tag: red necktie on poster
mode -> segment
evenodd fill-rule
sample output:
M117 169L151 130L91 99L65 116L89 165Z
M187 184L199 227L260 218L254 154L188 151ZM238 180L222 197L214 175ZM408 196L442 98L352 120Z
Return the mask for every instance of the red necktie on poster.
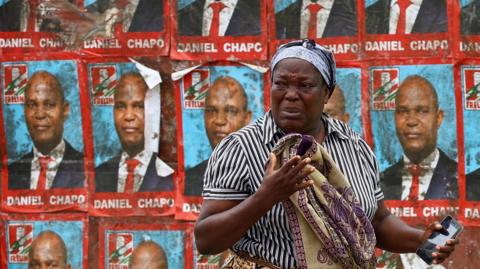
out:
M134 191L134 171L137 166L139 163L139 161L135 159L128 159L126 160L127 168L127 172L128 172L125 185L124 192L127 193L133 193Z
M397 4L399 8L399 14L396 31L396 34L405 34L406 30L406 12L407 8L411 5L411 1L409 0L397 0Z
M307 10L308 9L310 13L310 17L308 31L308 38L314 39L317 38L317 15L319 11L323 8L320 4L313 2L307 6Z
M212 2L209 6L212 10L213 13L210 27L209 36L212 37L218 37L219 35L220 18L220 14L221 10L226 7L221 1L214 1L216 2Z
M418 200L419 190L419 176L421 175L422 169L420 165L416 164L413 164L407 167L412 176L412 183L408 197L409 202L410 201L414 201Z
M35 32L37 14L38 4L30 3L31 1L25 4L30 7L29 8L28 16L27 21L26 31L31 32Z
M46 184L47 182L47 173L48 165L51 160L52 159L48 156L41 156L39 157L40 167L40 171L39 175L36 189L39 190L46 190L47 188Z

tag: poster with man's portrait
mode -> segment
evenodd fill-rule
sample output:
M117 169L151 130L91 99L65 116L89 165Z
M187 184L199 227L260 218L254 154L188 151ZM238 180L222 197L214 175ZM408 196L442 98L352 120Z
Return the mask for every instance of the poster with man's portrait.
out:
M352 0L321 0L317 1L303 0L269 0L269 17L271 18L269 26L270 36L270 41L269 45L271 54L275 53L277 46L292 40L297 40L307 38L312 39L331 50L337 59L357 59L360 48L360 43L358 37L358 28L360 16L359 11L361 2Z
M221 0L181 0L172 2L172 50L170 55L173 59L188 60L265 60L267 56L267 0L245 0L241 1Z
M387 200L417 201L428 200L458 200L457 138L455 98L453 80L453 66L446 64L423 64L414 65L371 66L368 71L369 75L370 107L371 121L376 155L379 161L380 179L383 191ZM416 212L416 215L421 216L423 212Z
M132 215L150 212L149 214L173 214L175 177L173 169L158 157L159 146L161 102L160 97L160 81L154 86L147 84L141 70L136 67L135 63L115 60L109 62L99 61L91 61L86 64L89 96L92 109L92 120L94 152L94 178L91 189L95 193L92 200L94 212L101 214L116 215L114 214Z
M86 175L85 171L87 162L84 152L84 135L81 104L82 94L80 90L77 62L72 60L53 60L49 61L34 61L4 62L0 64L2 96L3 122L6 143L2 151L7 161L4 165L2 181L2 205L10 210L26 212L37 211L44 212L71 209L86 209Z
M479 112L480 108L480 66L471 64L473 65L464 65L460 66L462 100L462 104L464 128L464 134L465 164L466 186L466 199L472 201L480 201L480 139L478 139L478 133L480 130L478 124L475 124L476 120L480 114ZM467 214L466 217L472 217L472 214Z
M183 157L179 162L184 171L183 195L185 200L181 212L198 214L201 194L203 189L203 176L212 150L223 138L247 125L263 115L265 110L264 103L264 73L243 65L228 63L205 65L192 70L176 81L177 107L181 109L181 117L177 115L179 137L183 138L180 142L179 148Z
M169 21L170 0L130 0L126 1L104 0L85 0L83 3L83 15L95 22L94 26L88 33L84 34L83 48L90 51L109 54L112 53L120 53L130 55L168 55L169 43L170 19Z
M88 234L86 219L80 215L63 215L59 215L23 216L15 215L7 217L2 231L5 235L5 240L6 248L2 249L3 255L7 259L1 263L7 266L2 268L22 269L33 268L46 268L52 264L56 264L60 268L87 268L87 258L86 254L87 244L86 234Z
M144 268L177 269L190 268L191 264L187 259L191 256L187 254L187 246L186 241L188 237L185 225L178 224L145 224L141 223L131 224L101 224L99 228L99 241L100 251L98 269L117 268L140 269Z
M368 57L402 57L406 55L420 57L445 57L451 54L452 46L450 39L449 33L453 33L453 14L453 7L449 1L443 0L403 1L377 0L365 0L365 33L364 48L365 52Z

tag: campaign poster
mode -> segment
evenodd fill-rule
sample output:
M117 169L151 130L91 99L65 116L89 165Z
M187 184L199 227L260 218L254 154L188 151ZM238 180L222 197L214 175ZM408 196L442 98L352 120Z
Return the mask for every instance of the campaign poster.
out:
M273 55L279 45L294 40L298 40L308 38L313 40L331 50L339 60L358 59L361 46L359 40L359 29L361 5L361 1L349 0L321 1L283 0L269 0L269 23L270 39L269 46L270 54Z
M480 87L480 66L477 61L459 66L460 74L462 101L462 106L464 129L463 137L464 141L465 163L465 180L466 198L467 202L480 202L480 139L478 139L479 125L475 124L480 114L480 95L479 91ZM465 208L464 214L465 220L478 224L480 223L480 212L478 206L468 203Z
M38 0L34 1L20 0L4 0L0 2L0 31L0 48L2 48L5 54L12 54L28 52L33 52L40 48L42 51L55 52L61 51L73 43L78 33L82 32L83 27L86 22L79 7L79 1L52 1Z
M220 1L215 0L179 0L172 3L171 15L172 21L172 46L170 55L171 59L188 60L266 60L268 51L267 40L267 5L266 0Z
M103 54L142 55L168 55L170 40L169 41L170 25L169 15L170 9L170 0L139 0L117 1L91 0L83 0L83 15L96 23L91 30L83 35L83 48L88 52Z
M370 99L370 110L375 152L378 159L380 172L380 181L386 200L406 201L406 203L391 203L398 206L390 209L395 215L420 219L437 216L446 212L456 213L459 207L452 202L459 200L458 179L458 163L455 94L453 80L453 66L448 64L440 64L431 63L414 65L373 65L368 68ZM438 201L438 207L430 207L432 201ZM406 207L400 207L407 204L412 206Z
M362 112L362 96L361 87L362 83L361 72L361 68L353 67L338 67L336 75L337 84L334 91L330 97L327 104L324 107L324 112L330 116L346 123L358 134L362 136L364 135L363 130L364 129L362 123L364 122Z
M480 1L476 0L459 0L454 2L458 5L457 17L459 17L459 33L460 37L458 47L459 52L463 55L470 56L478 56L480 52Z
M2 207L8 210L26 212L43 212L65 210L87 210L86 171L88 163L85 153L84 135L86 131L82 128L85 118L85 112L82 108L84 93L80 90L77 61L71 60L50 60L48 61L7 61L0 63L2 98L3 124L6 142L2 147L3 158L6 162L2 171Z
M365 32L363 49L366 57L380 58L397 57L437 57L442 58L451 55L452 49L453 20L457 16L453 16L452 7L452 1L442 0L408 1L403 4L403 0L392 4L390 0L365 0Z
M86 64L86 81L90 97L94 154L94 179L91 185L93 213L103 215L136 215L140 214L159 215L173 214L174 208L174 191L176 175L171 167L158 157L159 147L161 102L159 84L151 88L142 74L142 70L137 69L135 63L119 59L112 59L108 62L103 58L90 61Z
M191 244L186 243L192 235L188 231L185 225L178 223L167 224L163 223L150 224L140 223L130 224L116 223L114 224L100 224L99 229L99 269L124 269L147 268L164 268L175 269L192 268L192 263L188 259L191 255Z
M2 250L6 258L2 268L17 269L23 269L47 266L52 262L56 264L71 268L87 268L87 237L88 231L86 218L82 215L60 215L39 215L27 216L13 215L6 218L3 228L5 239L6 248Z
M183 218L194 217L199 213L201 202L201 195L203 188L203 175L206 169L208 160L213 148L225 137L229 134L240 129L263 115L265 111L264 91L265 85L265 69L253 69L247 66L228 62L217 62L202 66L190 71L177 80L175 85L177 102L177 125L179 157L179 164L183 180L183 187L180 191L180 195L184 199L184 203L177 203L176 217Z

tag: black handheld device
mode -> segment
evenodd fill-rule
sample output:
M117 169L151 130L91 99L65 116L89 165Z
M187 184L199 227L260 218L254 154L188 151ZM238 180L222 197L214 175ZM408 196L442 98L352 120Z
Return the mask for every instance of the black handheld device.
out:
M420 247L416 250L416 254L421 258L428 264L431 264L433 261L432 253L436 252L436 245L445 245L446 241L450 239L454 239L464 228L451 216L447 216L442 220L441 224L443 229L432 232L428 239L422 243Z

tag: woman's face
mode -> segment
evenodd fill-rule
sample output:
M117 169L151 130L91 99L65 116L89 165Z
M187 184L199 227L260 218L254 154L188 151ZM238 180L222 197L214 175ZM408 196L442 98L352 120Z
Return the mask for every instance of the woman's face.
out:
M323 111L324 105L328 100L328 91L320 73L312 64L304 60L296 58L288 58L280 61L276 66L273 72L272 86L271 91L271 110L276 123L285 133L298 133L316 135L322 126L321 117Z

